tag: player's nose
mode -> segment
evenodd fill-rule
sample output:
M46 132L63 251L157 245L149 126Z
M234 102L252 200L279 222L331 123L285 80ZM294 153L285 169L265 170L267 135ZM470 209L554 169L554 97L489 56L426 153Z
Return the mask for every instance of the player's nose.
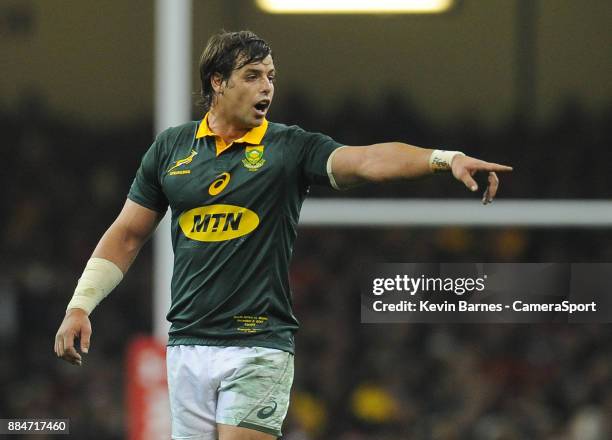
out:
M261 92L267 94L265 95L269 95L273 89L273 85L272 81L268 78L267 77L260 83L262 83L261 90Z

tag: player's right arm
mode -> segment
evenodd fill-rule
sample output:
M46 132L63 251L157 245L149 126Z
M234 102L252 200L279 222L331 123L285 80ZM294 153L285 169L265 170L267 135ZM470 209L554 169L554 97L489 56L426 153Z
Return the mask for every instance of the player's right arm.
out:
M131 265L141 248L151 235L162 218L163 214L140 205L128 199L118 217L104 234L98 243L77 286L75 293L67 309L66 314L55 338L54 350L57 356L75 365L80 365L83 359L74 346L74 341L77 336L80 340L80 348L82 352L87 353L89 348L91 332L91 324L88 316L96 305L121 279Z

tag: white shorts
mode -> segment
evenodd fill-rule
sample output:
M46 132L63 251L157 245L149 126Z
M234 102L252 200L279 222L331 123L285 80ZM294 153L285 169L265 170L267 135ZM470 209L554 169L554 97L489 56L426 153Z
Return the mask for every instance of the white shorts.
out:
M288 410L290 389L293 381L293 355L280 350L257 347L229 347L180 345L167 347L167 368L169 395L172 418L172 439L209 440L217 440L217 423L225 424L253 429L281 437L281 427Z

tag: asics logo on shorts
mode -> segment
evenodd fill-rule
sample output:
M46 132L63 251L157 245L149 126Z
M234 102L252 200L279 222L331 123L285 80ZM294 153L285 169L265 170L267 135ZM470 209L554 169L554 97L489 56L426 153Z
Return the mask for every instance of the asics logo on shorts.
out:
M261 419L264 419L269 417L276 411L277 407L277 403L273 400L272 405L261 408L257 413L257 417Z

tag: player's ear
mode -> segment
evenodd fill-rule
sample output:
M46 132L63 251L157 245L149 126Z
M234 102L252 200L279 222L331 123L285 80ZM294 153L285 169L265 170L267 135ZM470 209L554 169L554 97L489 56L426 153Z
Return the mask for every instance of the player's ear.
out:
M211 75L211 85L216 94L222 94L223 88L224 88L223 79L222 75L220 73L216 72Z

